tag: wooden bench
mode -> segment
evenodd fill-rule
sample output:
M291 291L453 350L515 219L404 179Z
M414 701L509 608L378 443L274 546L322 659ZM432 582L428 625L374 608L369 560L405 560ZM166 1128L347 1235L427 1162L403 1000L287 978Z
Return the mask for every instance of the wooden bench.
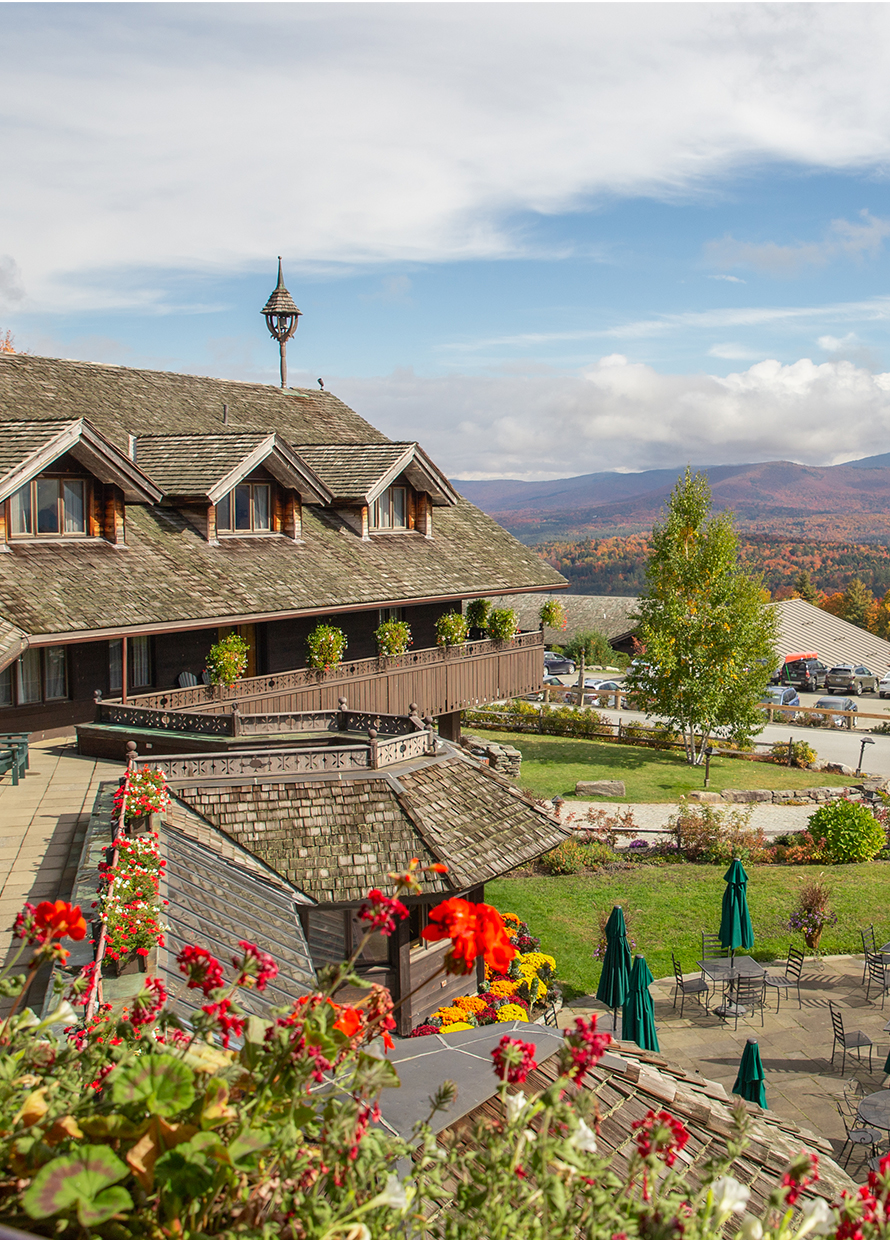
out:
M7 772L11 772L13 785L17 785L20 778L24 778L26 771L29 766L28 747L29 733L0 733L0 777Z

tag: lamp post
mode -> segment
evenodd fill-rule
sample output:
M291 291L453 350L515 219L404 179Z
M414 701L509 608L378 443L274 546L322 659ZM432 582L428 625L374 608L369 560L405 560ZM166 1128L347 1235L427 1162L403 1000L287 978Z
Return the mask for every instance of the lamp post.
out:
M709 744L705 749L705 770L704 787L706 790L709 786L710 770L710 761L715 752L714 748Z
M301 314L283 283L282 261L279 255L278 282L262 311L271 335L279 343L281 388L285 390L287 383L286 342L295 334Z
M857 775L861 773L865 747L867 745L871 745L875 743L871 738L865 738L861 740L859 760L857 771Z

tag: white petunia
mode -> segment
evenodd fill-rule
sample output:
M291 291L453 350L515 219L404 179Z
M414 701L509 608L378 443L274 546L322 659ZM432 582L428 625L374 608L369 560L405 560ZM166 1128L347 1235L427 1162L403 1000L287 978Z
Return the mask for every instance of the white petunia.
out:
M506 1097L505 1104L507 1124L512 1125L518 1120L528 1103L528 1098L522 1094L511 1094Z
M806 1202L802 1207L803 1222L797 1233L798 1240L811 1233L818 1235L828 1235L834 1228L835 1222L832 1212L823 1198L815 1198Z
M749 1189L730 1176L725 1176L717 1180L711 1185L712 1203L717 1215L725 1217L732 1213L743 1214L751 1194Z
M736 1240L762 1240L763 1236L763 1226L759 1219L753 1216L748 1216L743 1220L737 1236Z
M385 1188L378 1198L379 1203L395 1209L405 1210L408 1206L408 1196L404 1186L395 1174L389 1174Z
M595 1132L581 1119L569 1142L572 1147L581 1151L592 1153L597 1152L597 1144Z

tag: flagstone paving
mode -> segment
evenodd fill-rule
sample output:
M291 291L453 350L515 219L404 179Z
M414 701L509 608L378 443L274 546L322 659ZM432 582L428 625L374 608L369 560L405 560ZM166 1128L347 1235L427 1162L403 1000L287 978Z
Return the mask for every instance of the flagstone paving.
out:
M758 1012L739 1020L738 1029L701 1007L694 996L687 996L683 1019L672 1005L673 978L658 979L651 987L661 1056L671 1063L721 1084L730 1093L747 1039L752 1036L758 1041L765 1072L766 1097L769 1109L831 1140L839 1153L846 1134L834 1102L844 1096L844 1083L856 1077L867 1094L884 1088L883 1066L890 1047L890 1032L884 1032L890 1010L882 1011L880 996L872 989L872 1001L867 1001L862 983L863 957L845 956L806 961L801 978L801 1009L793 987L776 1014L776 994L768 993L763 1028ZM830 1064L833 1039L828 1000L841 1009L846 1033L861 1029L874 1041L873 1071L869 1072L867 1050L860 1064L854 1052L847 1054L845 1072L841 1074L841 1051L837 1052L833 1070ZM577 1015L605 1009L590 996L575 1000L558 1014L560 1027L570 1026ZM860 1150L853 1151L849 1171L856 1178L862 1175L864 1163ZM766 967L773 973L782 973L783 965ZM890 1134L885 1134L883 1149L887 1150Z

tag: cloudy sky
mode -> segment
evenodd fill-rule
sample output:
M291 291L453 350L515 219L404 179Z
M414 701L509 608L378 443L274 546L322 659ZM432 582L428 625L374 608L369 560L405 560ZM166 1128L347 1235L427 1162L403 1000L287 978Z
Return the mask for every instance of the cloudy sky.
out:
M271 382L277 381L277 353L259 314L283 254L287 284L305 315L289 351L291 384L314 386L317 376L393 437L419 439L453 477L553 477L602 470L783 459L822 464L890 451L890 6L883 4L127 4L3 4L0 146L0 327L34 353Z

